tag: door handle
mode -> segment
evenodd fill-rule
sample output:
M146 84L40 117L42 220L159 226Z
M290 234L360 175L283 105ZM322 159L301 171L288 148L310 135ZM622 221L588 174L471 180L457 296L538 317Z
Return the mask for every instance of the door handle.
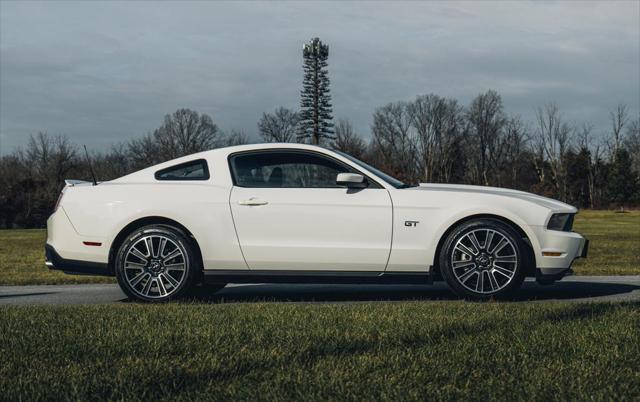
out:
M259 199L259 198L252 197L247 200L242 200L238 201L239 206L240 205L247 206L257 206L264 205L268 204L268 202L264 200Z

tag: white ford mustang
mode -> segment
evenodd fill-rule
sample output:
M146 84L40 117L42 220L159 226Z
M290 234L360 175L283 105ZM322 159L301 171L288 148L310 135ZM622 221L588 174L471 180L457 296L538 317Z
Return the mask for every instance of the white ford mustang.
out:
M540 283L550 283L568 273L574 259L586 256L588 241L571 229L576 208L555 200L519 191L478 186L427 184L411 187L346 154L308 145L294 144L260 144L222 148L175 159L102 184L68 181L47 224L46 265L66 272L116 276L124 292L133 299L145 301L164 301L184 295L200 283L214 289L231 282L428 283L442 277L459 296L480 299L502 296L518 288L526 276L535 276Z

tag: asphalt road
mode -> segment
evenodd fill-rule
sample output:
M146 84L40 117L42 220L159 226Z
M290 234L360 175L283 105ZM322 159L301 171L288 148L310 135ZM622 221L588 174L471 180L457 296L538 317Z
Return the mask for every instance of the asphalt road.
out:
M415 300L430 301L453 300L457 299L443 282L437 282L432 285L374 285L252 284L231 284L217 293L197 296L190 302L215 303L270 301L285 302L373 302ZM546 301L613 301L640 300L640 276L608 276L588 277L572 276L549 286L541 286L528 279L512 302ZM117 285L105 284L80 285L4 286L0 286L0 305L33 305L44 304L51 305L74 304L104 304L129 302Z

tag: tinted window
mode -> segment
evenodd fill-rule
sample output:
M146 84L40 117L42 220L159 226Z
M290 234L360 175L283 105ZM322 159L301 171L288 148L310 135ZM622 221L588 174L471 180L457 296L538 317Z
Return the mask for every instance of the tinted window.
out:
M339 188L336 184L336 178L339 173L352 171L349 167L333 160L315 154L298 152L261 152L236 155L231 158L232 170L236 186L245 187L292 188Z
M156 172L155 177L158 180L205 180L209 179L209 172L206 160L201 159L199 160L191 161L167 168Z

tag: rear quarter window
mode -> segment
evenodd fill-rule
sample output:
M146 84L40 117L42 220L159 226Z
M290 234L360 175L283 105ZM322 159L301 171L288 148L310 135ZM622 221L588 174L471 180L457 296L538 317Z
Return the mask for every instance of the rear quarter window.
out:
M155 173L155 179L163 181L185 181L208 180L210 177L207 161L203 159L201 159L183 163L160 170Z

